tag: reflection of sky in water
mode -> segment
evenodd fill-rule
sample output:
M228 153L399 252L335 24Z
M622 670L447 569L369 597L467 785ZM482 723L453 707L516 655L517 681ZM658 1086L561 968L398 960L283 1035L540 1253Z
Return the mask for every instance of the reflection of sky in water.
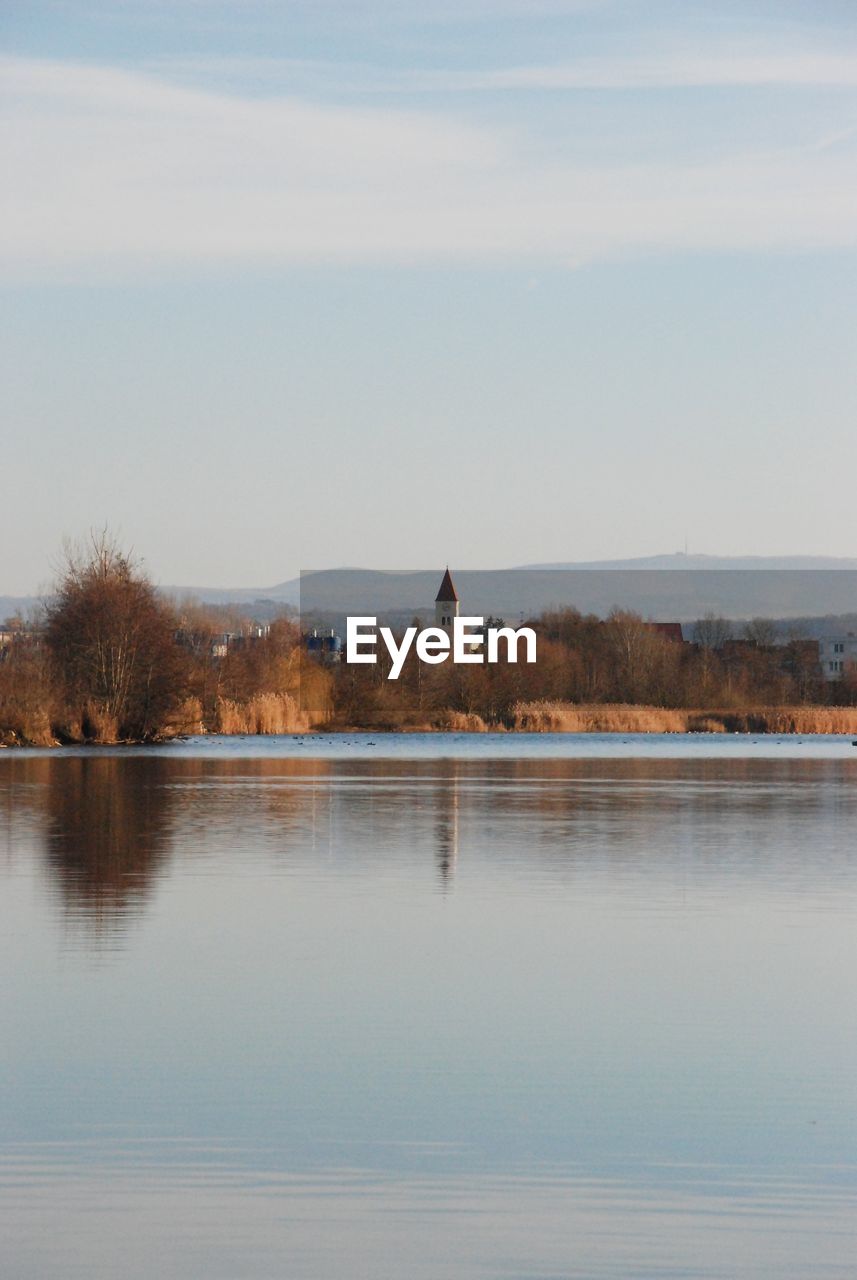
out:
M857 758L698 757L667 759L315 759L293 756L185 753L11 754L0 760L0 938L8 979L2 988L2 1230L9 1230L16 1275L113 1275L123 1230L142 1259L179 1242L160 1275L785 1275L850 1274L857 1209L857 1001L852 980L857 954Z
M831 1180L794 1181L760 1175L747 1180L721 1170L699 1181L696 1169L674 1169L650 1181L592 1177L549 1170L534 1176L507 1175L395 1176L348 1169L304 1175L248 1172L232 1167L219 1151L202 1162L185 1151L185 1163L151 1163L137 1152L131 1165L82 1172L78 1162L53 1152L15 1161L9 1181L0 1167L0 1185L16 1211L9 1240L16 1257L27 1258L16 1280L42 1280L46 1275L163 1276L233 1280L237 1276L409 1277L415 1280L455 1280L464 1275L525 1278L588 1277L772 1277L847 1276L855 1243L854 1193ZM87 1257L87 1270L74 1267L74 1254Z

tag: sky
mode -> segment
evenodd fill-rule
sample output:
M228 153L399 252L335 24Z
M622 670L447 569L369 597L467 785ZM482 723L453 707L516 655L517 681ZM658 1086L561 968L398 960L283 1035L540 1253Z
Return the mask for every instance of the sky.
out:
M486 568L663 553L857 555L854 479L857 456L857 12L852 0L177 0L8 0L0 8L0 410L0 594L25 594L48 587L64 541L108 526L163 585L270 586L311 567Z

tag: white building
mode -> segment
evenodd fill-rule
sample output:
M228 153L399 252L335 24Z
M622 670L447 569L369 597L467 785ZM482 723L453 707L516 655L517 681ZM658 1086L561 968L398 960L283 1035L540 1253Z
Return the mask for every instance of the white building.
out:
M452 632L454 618L459 615L459 600L448 567L447 567L438 592L435 603L435 626Z
M857 635L849 634L848 635L819 639L819 660L823 678L828 681L840 679L848 667L857 663Z

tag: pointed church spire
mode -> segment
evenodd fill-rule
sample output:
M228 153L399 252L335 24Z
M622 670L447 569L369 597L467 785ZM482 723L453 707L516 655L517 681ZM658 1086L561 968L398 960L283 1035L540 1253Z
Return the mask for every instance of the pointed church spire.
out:
M458 598L450 573L448 565L447 567L436 598L436 602L458 602Z

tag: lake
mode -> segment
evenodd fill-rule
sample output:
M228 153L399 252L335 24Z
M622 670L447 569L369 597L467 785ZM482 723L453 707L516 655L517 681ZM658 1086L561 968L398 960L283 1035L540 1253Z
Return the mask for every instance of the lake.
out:
M0 1274L13 1280L151 1280L467 1280L578 1277L853 1277L857 1240L857 750L847 738L436 735L199 739L157 748L0 752L0 1181Z

